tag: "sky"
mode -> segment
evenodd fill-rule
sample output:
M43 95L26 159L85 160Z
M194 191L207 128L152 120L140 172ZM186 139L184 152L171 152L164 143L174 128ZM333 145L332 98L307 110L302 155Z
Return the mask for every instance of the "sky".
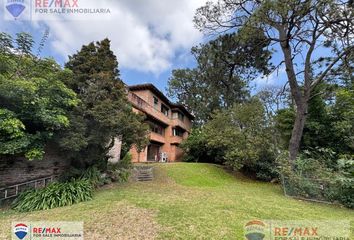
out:
M5 7L8 0L0 0L4 6L0 8L0 31L13 34L24 31L31 33L37 43L36 48L41 40L46 29L49 29L49 36L41 53L41 57L52 57L62 65L68 60L68 56L73 54L80 49L82 45L101 40L107 37L111 40L112 49L117 56L122 80L127 84L152 83L165 93L166 85L173 69L193 67L195 63L190 53L191 47L207 41L209 37L205 36L194 27L193 17L197 8L205 4L206 0L102 0L98 1L90 0L76 0L81 8L104 9L109 9L109 13L101 14L85 14L74 16L53 14L41 15L37 18L31 16L32 20L25 18L33 8L28 6L16 20L11 16ZM255 80L258 89L268 85L275 85L278 79L284 77L285 69L281 69L267 77L260 77ZM32 0L17 0L27 2ZM44 0L39 0L42 5Z

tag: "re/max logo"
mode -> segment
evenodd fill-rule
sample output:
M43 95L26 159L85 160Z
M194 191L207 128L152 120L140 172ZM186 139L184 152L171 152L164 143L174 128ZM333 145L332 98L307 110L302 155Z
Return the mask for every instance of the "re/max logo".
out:
M51 234L57 234L61 233L61 228L35 228L37 227L33 228L33 233L39 233L44 234L42 233Z
M300 228L302 227L296 228L288 228L285 227L281 228L275 228L274 231L274 235L277 236L318 236L317 230L318 231L317 227L313 228L314 227L308 228L310 227Z
M35 0L35 7L38 8L79 8L78 0Z

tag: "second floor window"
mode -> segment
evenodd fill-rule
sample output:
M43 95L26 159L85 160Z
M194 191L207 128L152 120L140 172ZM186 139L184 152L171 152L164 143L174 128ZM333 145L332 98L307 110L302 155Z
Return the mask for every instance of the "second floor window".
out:
M169 115L169 111L168 107L164 106L166 105L161 104L161 111L164 115L168 116Z
M173 119L178 119L183 122L184 120L184 114L178 111L174 111L173 114Z
M154 96L153 98L155 110L156 109L158 108L158 98Z
M183 137L183 131L181 129L177 128L173 128L173 136L176 136Z
M160 135L164 136L165 132L165 131L164 127L158 125L153 123L150 123L150 125L151 131Z
M178 119L182 121L183 123L184 119L184 115L182 113L178 112Z

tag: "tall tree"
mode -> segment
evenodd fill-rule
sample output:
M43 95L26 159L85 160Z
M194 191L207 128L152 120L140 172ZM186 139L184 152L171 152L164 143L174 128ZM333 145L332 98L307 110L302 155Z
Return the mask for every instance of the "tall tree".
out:
M73 156L78 162L79 167L83 167L94 164L100 164L101 167L105 167L107 162L107 153L114 143L114 138L118 136L122 136L125 143L129 146L137 141L142 141L146 135L146 126L142 124L142 118L132 112L131 106L128 102L124 83L119 78L118 62L116 57L110 48L110 42L108 38L96 43L91 43L86 46L83 46L81 50L69 58L66 67L73 71L74 76L73 81L67 83L77 94L81 102L72 114L73 124L69 131L64 133L60 142L63 148L75 152Z
M248 34L253 37L245 39L241 34L232 33L224 35L206 44L192 48L192 53L195 57L197 64L196 68L192 69L175 69L169 82L169 95L176 98L181 103L185 105L195 114L197 123L202 124L209 120L213 111L219 109L227 108L231 106L235 103L241 102L249 97L248 81L256 76L259 72L268 73L268 60L271 53L265 49L268 45L270 41L266 38L260 30L256 28L251 28Z
M281 62L285 64L287 77L293 99L296 105L296 116L289 144L290 162L294 161L298 154L307 114L309 101L316 86L327 78L331 70L342 61L343 57L353 52L354 30L354 12L351 0L267 0L263 1L253 0L220 0L216 3L209 2L204 6L198 9L195 18L195 22L199 29L209 32L229 31L257 27L261 28L269 40L276 44L283 54Z
M33 56L32 51L33 40L30 35L23 33L17 34L17 38L14 41L11 36L4 33L0 33L0 155L24 155L28 160L41 159L45 153L44 148L47 142L70 125L69 116L69 112L79 103L75 93L64 84L64 78L67 82L72 76L68 72L64 70L52 59L38 59Z
M274 177L275 167L275 161L276 146L272 140L273 132L265 116L265 111L262 103L256 98L252 98L244 103L236 104L230 108L215 112L212 120L207 123L204 128L208 146L215 148L223 149L223 154L224 164L231 167L236 170L244 169L256 173L258 177L265 180Z

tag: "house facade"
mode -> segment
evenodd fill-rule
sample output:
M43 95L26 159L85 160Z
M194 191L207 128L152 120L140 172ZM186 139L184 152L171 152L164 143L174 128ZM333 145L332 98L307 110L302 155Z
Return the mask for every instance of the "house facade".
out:
M134 146L130 150L133 162L172 162L182 160L183 152L179 145L183 140L187 138L190 133L192 125L193 115L187 111L183 105L173 103L160 91L153 84L142 84L138 85L128 86L128 98L133 107L133 111L137 113L144 113L146 117L145 121L150 126L149 143L145 149L139 153Z

